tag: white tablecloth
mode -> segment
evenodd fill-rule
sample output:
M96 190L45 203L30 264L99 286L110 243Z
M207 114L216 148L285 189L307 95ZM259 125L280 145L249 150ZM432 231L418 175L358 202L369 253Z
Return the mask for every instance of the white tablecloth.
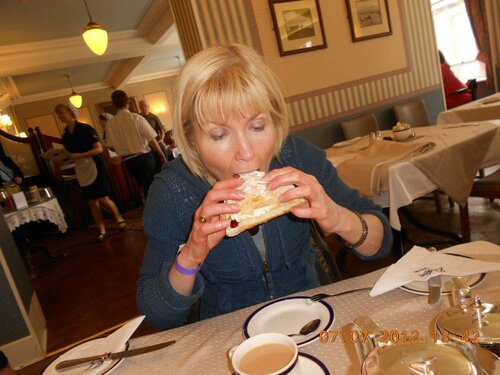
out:
M12 232L18 227L26 223L39 220L46 220L58 226L59 231L64 233L68 227L66 221L65 221L63 212L56 198L51 198L53 199L10 213L4 215L6 221L10 231Z
M247 318L260 304L228 314L171 330L132 340L130 349L176 339L176 344L165 349L139 356L128 358L116 369L118 374L146 374L150 375L163 374L213 374L220 375L232 373L227 355L229 349L243 340L242 325ZM442 311L450 307L451 303L449 297L443 297L438 304L432 305L427 304L427 297L414 294L398 289L373 298L368 296L368 291L361 292L328 299L335 312L335 320L332 328L340 333L334 343L322 343L317 341L300 348L299 351L313 355L323 362L333 375L350 374L359 374L359 365L355 354L350 345L346 345L341 338L340 331L342 327L360 316L367 315L371 317L384 329L401 331L416 329L420 336L429 336L433 328L431 321ZM379 270L366 275L350 279L298 294L310 296L318 292L332 293L367 286L372 286L384 270ZM486 242L473 242L453 249L453 253L473 254L475 258L493 261L500 261L500 247ZM473 294L480 296L483 302L500 302L500 272L487 274L481 284L473 289Z
M437 124L456 123L475 121L484 121L500 119L500 93L497 93L490 96L454 108L440 113L437 119Z
M401 230L401 225L398 214L398 209L410 204L416 199L437 189L438 187L419 169L410 161L406 161L392 166L388 169L389 187L388 191L379 195L374 198L375 203L389 208L389 218L391 226L397 230ZM500 163L500 120L487 122L498 126L494 138L483 162L483 167L488 167ZM338 159L331 157L329 159L334 165L338 165L342 161L346 160L345 155L341 155ZM426 126L421 128L415 128L416 133L427 132ZM391 132L382 132L384 136L389 136ZM454 128L450 128L449 131L453 131Z

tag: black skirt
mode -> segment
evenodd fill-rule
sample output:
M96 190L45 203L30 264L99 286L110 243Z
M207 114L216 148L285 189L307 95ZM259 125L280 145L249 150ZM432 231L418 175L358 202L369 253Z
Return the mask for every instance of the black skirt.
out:
M81 186L83 196L85 200L93 200L105 197L111 195L111 189L107 175L103 159L100 157L94 157L93 159L96 165L97 171L97 176L95 180L92 184L85 186Z

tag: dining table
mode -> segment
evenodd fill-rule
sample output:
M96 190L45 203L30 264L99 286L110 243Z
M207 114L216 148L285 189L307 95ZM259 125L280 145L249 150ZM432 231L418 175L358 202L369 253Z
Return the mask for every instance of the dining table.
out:
M48 199L31 204L26 207L10 212L4 214L4 216L10 231L12 232L17 228L24 224L41 220L46 220L56 225L61 233L67 232L68 226L65 220L63 212L56 197L51 197Z
M437 119L437 124L464 123L462 122L481 121L496 120L500 119L500 93L496 93L494 94L462 105L439 113Z
M23 258L26 268L30 275L30 279L35 279L37 275L35 268L31 260L32 253L39 251L43 253L51 259L60 259L66 257L66 253L55 255L49 249L44 246L37 244L33 241L33 230L31 226L39 222L47 221L57 226L59 232L64 233L68 230L68 225L66 221L62 210L57 199L49 189L45 188L47 195L42 199L31 201L28 206L11 211L3 214L8 227L14 238Z
M444 294L437 304L429 304L426 293L419 293L397 288L371 298L367 290L325 299L321 301L332 307L334 317L333 324L305 345L299 347L299 352L308 354L322 363L327 370L316 372L320 374L350 375L360 373L360 364L353 346L356 335L346 335L345 327L355 319L362 316L369 316L382 328L396 337L403 337L405 331L421 337L437 338L435 330L435 320L439 313L453 306L451 296ZM266 302L227 314L130 340L129 350L172 340L176 340L175 344L164 349L137 356L126 358L117 368L118 374L146 374L150 375L163 374L233 374L228 354L230 349L244 340L243 328L246 321L255 311L270 302ZM372 286L386 269L384 268L370 273L298 293L292 296L311 296L317 293L334 293ZM476 259L500 263L500 246L484 241L477 241L448 248L442 251L470 256ZM480 297L483 302L496 303L500 300L500 272L489 272L472 289L472 294ZM297 332L301 326L291 324L282 334ZM312 306L304 303L304 311ZM315 372L303 375L315 375ZM287 315L286 310L280 314Z
M460 204L464 204L468 196L478 169L500 164L500 119L481 122L434 125L412 128L414 136L404 142L378 139L372 142L386 142L403 145L433 143L433 148L413 156L399 159L395 162L385 161L380 163L390 162L383 172L385 176L385 187L377 191L367 191L368 180L348 181L348 177L370 175L367 166L371 162L370 157L363 158L362 153L372 146L368 136L335 144L326 150L327 157L340 173L342 163L355 160L357 164L350 164L345 169L347 184L367 195L383 208L388 208L391 227L398 231L402 228L397 209L410 205L414 200L440 188ZM390 130L381 131L381 137L390 139L393 134Z

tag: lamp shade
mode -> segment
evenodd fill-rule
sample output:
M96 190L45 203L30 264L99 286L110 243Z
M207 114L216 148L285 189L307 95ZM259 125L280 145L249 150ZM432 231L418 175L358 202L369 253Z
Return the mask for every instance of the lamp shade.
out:
M70 96L69 99L70 102L74 107L79 108L82 106L82 96L78 94L73 91Z
M13 125L13 123L9 115L5 114L2 114L0 117L0 123L5 126L9 126Z
M84 40L87 45L95 54L100 55L104 54L107 48L108 42L108 35L106 31L102 28L100 24L94 22L90 22L85 28L82 36Z

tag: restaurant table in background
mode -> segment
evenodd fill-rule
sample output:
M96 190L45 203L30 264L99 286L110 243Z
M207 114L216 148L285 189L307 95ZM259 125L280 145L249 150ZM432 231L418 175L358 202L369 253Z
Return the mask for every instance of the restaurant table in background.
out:
M429 177L416 166L412 160L408 160L390 166L388 170L388 190L372 198L375 202L383 207L388 207L391 226L397 230L401 230L401 225L397 210L412 203L416 199L439 188ZM435 150L416 156L420 159L431 158L437 153L447 151L453 152L454 157L469 158L469 154L460 152L460 142L465 141L473 141L473 135L478 133L481 127L480 125L453 124L436 126L420 127L412 129L419 138L414 142L436 142ZM493 124L495 130L492 132L493 138L489 148L485 151L485 155L480 167L487 167L500 163L500 120L484 122L491 128ZM355 157L358 152L354 145L337 149L333 147L326 150L328 159L336 166L345 161ZM391 136L391 131L381 132L385 136ZM454 183L460 183L458 176ZM462 136L462 140L453 140ZM441 176L446 179L450 176ZM456 171L460 177L460 171ZM432 176L438 179L440 176ZM466 135L470 133L470 138Z
M479 121L484 121L500 119L500 93L495 93L495 94L454 108L440 113L437 118L437 124L456 123Z
M171 340L177 340L176 344L166 349L126 359L118 368L120 374L135 374L146 373L150 375L170 373L183 374L232 374L227 350L243 341L243 325L248 316L262 305L255 305L235 312L163 332L131 340L130 349L141 347ZM432 323L438 314L451 306L451 297L445 296L436 304L429 306L426 295L419 295L397 289L375 297L368 297L368 291L357 292L325 300L334 308L335 318L328 344L316 341L299 348L300 352L307 353L314 356L324 363L332 375L360 374L359 363L351 345L344 343L340 333L343 326L364 315L368 315L384 329L399 332L414 330L421 336L431 337ZM310 296L320 292L332 293L364 287L372 286L385 270L381 269L372 273L296 294ZM489 261L500 261L500 246L482 241L462 245L449 250L449 252L472 255L477 259ZM473 295L479 295L483 302L494 303L500 301L500 272L493 272L486 275L483 281L472 290ZM299 327L290 327L290 333L298 331ZM338 332L335 342L331 342L334 332Z
M36 223L40 221L47 221L57 226L58 230L63 233L67 231L68 226L65 220L63 212L56 198L52 196L47 199L40 202L32 203L27 207L11 212L4 214L5 219L9 229L13 235L26 267L32 279L37 277L31 259L31 254L36 251L41 251L47 256L52 259L59 259L65 257L65 253L57 255L52 254L46 247L33 243L33 226L37 225Z
M18 227L24 224L40 220L46 220L58 226L59 231L63 233L67 230L68 226L64 218L63 212L56 198L55 197L45 201L30 205L27 207L8 213L4 214L4 216L10 231L13 232Z

